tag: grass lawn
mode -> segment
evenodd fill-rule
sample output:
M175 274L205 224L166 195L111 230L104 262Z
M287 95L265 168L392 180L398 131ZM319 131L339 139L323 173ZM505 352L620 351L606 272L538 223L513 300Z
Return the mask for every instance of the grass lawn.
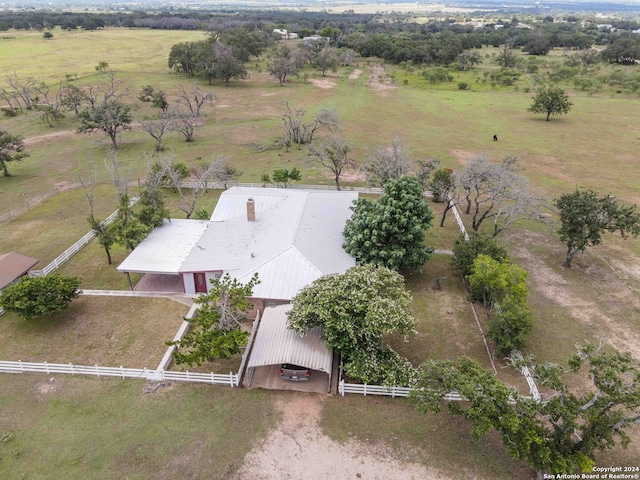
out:
M203 478L215 480L226 480L241 465L245 455L279 418L273 406L273 394L259 390L245 390L194 384L172 384L151 394L143 394L145 382L59 375L52 381L49 376L2 374L0 378L0 478L15 479L23 478L84 480L89 478L112 479L148 479Z
M520 80L520 88L491 87L481 74L465 73L450 85L428 86L414 73L388 69L397 82L390 89L370 86L371 66L367 60L358 79L347 79L353 67L322 78L294 79L281 88L263 70L252 69L250 79L226 86L198 84L202 91L216 93L216 107L207 108L203 124L190 144L174 132L163 141L175 160L191 166L217 155L227 155L243 181L258 181L261 174L278 167L302 169L303 183L333 183L327 172L309 163L307 147L256 152L255 144L269 145L282 135L282 100L305 107L309 119L322 107L334 108L341 118L343 135L353 142L353 157L361 163L377 144L389 144L395 135L400 135L413 158L439 157L443 167L458 169L476 155L486 155L497 161L507 154L519 155L525 174L550 200L579 186L617 195L624 202L640 203L637 152L637 98L571 90L572 112L547 122L526 110L531 103L531 77ZM0 445L0 470L43 476L73 478L144 478L171 474L220 479L240 462L249 437L260 434L273 419L260 417L261 409L250 403L260 399L270 413L270 397L266 394L177 385L158 396L141 396L135 383L56 378L58 388L40 396L31 377L0 377L3 386L16 379L15 393L0 387L0 405L10 405L19 421L13 426L4 426L14 413L0 416L0 431L16 431L16 438ZM513 260L529 271L530 300L536 323L523 351L543 360L563 362L576 343L600 334L618 348L638 353L640 342L640 241L607 236L603 245L577 258L573 270L561 268L564 248L550 232L537 225L520 224L500 235ZM164 340L172 338L186 307L163 300L122 300L83 298L76 301L60 323L20 321L8 314L0 324L0 358L30 359L154 367L164 351ZM22 76L37 75L54 84L67 73L78 75L77 85L103 81L93 68L100 60L109 62L126 88L136 123L153 113L149 106L134 100L143 84L165 90L172 102L178 84L189 85L192 81L167 71L166 61L171 44L203 38L201 32L107 29L94 32L54 32L54 40L44 41L39 33L16 33L15 38L1 41L11 55L0 54L0 67ZM388 442L398 451L433 464L455 477L524 478L532 474L506 456L496 437L471 443L465 422L446 416L419 415L405 401L352 396L328 401L323 426L335 439L356 438ZM100 135L77 135L71 115L49 130L34 111L14 118L0 118L0 128L26 137L29 157L9 168L15 177L0 178L0 216L48 192L75 183L87 159L95 159L102 183L110 180L102 164L108 144ZM407 277L420 333L406 343L394 336L388 341L416 365L428 357L449 358L466 354L490 365L462 283L448 265L448 257L436 255L421 272ZM41 259L40 268L89 231L85 220L87 205L81 190L71 190L53 197L19 218L0 226L0 252L14 250ZM94 242L60 271L83 277L83 288L127 288L125 278L106 265L103 250ZM136 128L122 135L119 160L130 181L145 178L144 154L153 149L154 140ZM436 217L425 241L432 247L450 249L459 233L451 213L443 229L438 226L442 204L429 203ZM600 456L603 465L633 464L640 456L640 435L636 428L632 448ZM245 401L248 412L230 441L231 449L217 447L218 435L227 434L228 419ZM105 453L90 448L86 438L93 430L123 441L107 447ZM105 216L115 209L112 188L100 187L100 215ZM179 411L182 404L188 413L178 413L187 432L183 438L172 417L165 423L152 421ZM64 424L75 401L84 414L73 429ZM500 378L521 387L521 375L499 368ZM166 193L171 214L181 218L176 194ZM212 192L197 207L212 210L220 192ZM539 67L544 75L559 58L551 56ZM441 291L431 289L433 278L447 276ZM41 448L35 439L20 445L20 434L43 438ZM483 69L491 69L493 49L487 49ZM469 81L472 91L457 90L457 80ZM113 263L117 265L127 253L116 248ZM60 460L52 452L62 436ZM352 174L348 183L361 184L363 180ZM154 321L135 324L141 315ZM30 59L15 66L13 58ZM328 89L312 83L323 79ZM122 417L112 418L114 405ZM38 408L56 415L49 419ZM220 415L202 416L207 409ZM158 452L150 448L158 438Z
M187 306L167 299L151 298L81 297L72 302L67 310L55 316L25 320L12 313L6 313L0 322L0 337L5 339L0 345L0 358L4 360L62 363L139 368L156 368L166 350L165 341L173 338L188 310Z
M40 270L91 230L86 219L89 212L89 207L82 187L62 192L45 200L22 215L0 226L0 252L16 251L40 260L39 264L35 268ZM104 219L116 209L117 205L113 188L106 186L99 186L96 190L94 196L96 217Z
M368 396L349 395L327 399L320 424L326 434L335 440L342 441L352 438L371 444L381 443L392 449L399 459L418 462L442 471L451 478L460 479L490 478L508 480L518 478L533 478L535 473L510 457L505 451L496 435L490 434L477 441L472 441L467 422L459 417L451 416L445 408L440 414L421 414L405 399L394 399Z

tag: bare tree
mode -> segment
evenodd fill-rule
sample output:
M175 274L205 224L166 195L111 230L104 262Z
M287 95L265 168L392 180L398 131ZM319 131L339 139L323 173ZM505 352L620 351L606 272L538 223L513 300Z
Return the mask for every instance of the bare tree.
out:
M89 204L89 213L87 220L92 230L95 232L99 242L105 251L107 258L108 264L112 265L112 259L110 250L115 242L115 237L111 228L102 221L95 217L94 208L94 193L97 182L95 176L95 165L90 159L87 163L89 176L86 180L79 176L79 180Z
M201 109L206 103L213 104L216 99L215 95L211 93L202 93L197 85L194 84L192 89L189 93L182 84L178 86L178 98L177 103L187 109L191 113L192 117L199 118L201 115Z
M345 168L356 168L356 163L354 159L349 156L351 149L351 144L340 137L332 137L317 148L311 148L311 156L313 161L330 170L333 174L337 190L341 190L340 177Z
M168 166L166 172L182 200L182 204L179 208L186 214L186 219L190 218L194 211L198 201L206 192L210 186L209 184L218 181L225 183L236 173L228 164L227 158L222 156L213 156L211 162L208 164L203 163L191 169L191 174L193 179L189 186L183 186L180 170L173 166L173 154L161 160Z
M285 110L281 117L283 121L285 134L285 145L288 152L292 144L296 144L300 148L300 144L311 143L316 132L320 129L325 128L333 132L339 128L339 123L337 115L334 111L327 108L321 108L315 118L308 123L303 123L303 119L306 112L305 108L293 106L290 102L286 100L282 102Z
M374 186L383 186L389 179L397 179L410 173L412 169L413 163L401 138L395 137L390 146L384 145L377 146L373 152L369 154L361 169L365 174L370 184Z
M38 101L35 106L36 109L41 112L41 116L44 121L46 121L49 127L53 127L53 121L57 121L64 118L64 114L59 110L62 104L62 82L60 82L59 87L55 93L51 92L50 87L43 82L34 88L38 95L37 98Z
M517 157L512 155L507 155L501 163L493 163L486 157L478 157L470 161L466 168L454 176L454 182L457 189L458 202L466 201L466 208L465 213L472 214L472 229L477 232L484 220L490 218L494 218L494 229L493 236L497 235L514 222L522 218L528 218L541 221L546 219L540 210L545 206L542 197L533 193L526 178L518 174Z
M167 115L162 115L160 118L149 121L140 121L140 123L143 128L150 136L156 140L156 151L160 152L164 149L162 140L165 133L176 129L175 126L175 121Z
M185 136L186 142L192 142L196 129L201 125L201 121L190 112L180 105L175 105L169 112L170 117L174 120L173 129L181 133Z
M7 73L5 76L7 82L11 88L20 109L22 111L22 103L28 111L34 107L34 101L33 97L36 92L35 89L39 82L37 79L30 77L26 79L20 79L15 72L11 73ZM23 100L21 105L20 100Z

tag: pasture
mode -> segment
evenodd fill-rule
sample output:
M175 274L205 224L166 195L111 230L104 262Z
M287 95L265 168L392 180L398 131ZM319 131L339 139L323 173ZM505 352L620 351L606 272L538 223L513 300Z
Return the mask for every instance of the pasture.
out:
M353 142L353 155L360 163L372 149L400 135L414 159L440 158L442 166L457 169L478 154L497 160L510 153L520 157L524 175L551 200L578 187L614 194L627 203L640 203L638 97L605 93L589 94L569 88L574 107L570 113L547 121L527 111L532 96L521 89L485 88L457 89L456 82L432 88L411 79L404 86L402 69L378 66L370 60L324 77L311 71L281 87L264 72L265 59L249 63L250 78L227 86L197 81L199 88L217 96L192 144L173 132L163 139L168 153L190 167L215 155L227 155L243 181L258 182L261 174L279 167L301 169L304 183L333 183L327 171L311 164L305 147L288 151L265 148L282 136L281 113L284 99L307 108L307 119L323 107L334 108L340 116L342 135ZM0 389L0 405L16 404L0 426L0 434L16 431L16 440L0 445L0 472L14 464L17 473L32 461L42 469L53 453L37 456L28 445L43 432L36 422L48 409L67 408L63 421L71 418L70 396L87 396L79 405L88 416L60 447L67 456L117 408L127 408L151 441L156 438L173 463L203 462L204 474L236 470L251 438L262 436L270 422L271 397L263 392L243 392L188 385L173 387L159 397L140 396L141 385L124 382L56 378L65 388L32 398L37 414L30 419L27 398L45 378L3 376L0 383L17 387ZM623 240L607 234L602 245L577 257L571 270L561 267L564 248L550 228L522 222L499 236L514 260L529 271L530 301L536 324L524 350L542 360L563 362L577 343L597 335L640 359L640 239ZM0 68L23 77L34 76L54 86L69 73L79 85L104 81L93 66L106 60L116 71L136 120L133 131L122 133L119 160L133 186L146 172L144 156L153 150L154 142L136 123L153 115L152 109L135 98L144 84L166 90L170 101L175 100L177 84L190 87L194 80L167 70L168 51L174 43L201 39L201 33L110 29L92 32L55 32L50 42L33 33L11 32L12 39L0 40ZM482 445L470 443L464 424L447 416L423 417L399 400L348 397L327 402L321 426L336 439L351 437L386 443L409 458L422 458L426 450L433 452L426 458L445 470L457 462L461 443L473 454L461 469L488 478L510 478L521 465L500 454L495 437ZM8 167L14 176L0 179L0 216L51 191L76 184L85 173L87 160L96 163L101 184L111 181L103 163L109 142L100 134L79 135L72 114L50 129L34 111L13 118L0 117L0 128L25 137L29 157ZM420 327L420 336L407 344L393 338L394 345L416 363L429 354L441 359L466 353L489 363L461 284L443 256L434 256L421 273L408 278ZM0 250L13 249L41 258L40 268L87 231L87 203L79 188L55 195L15 220L0 225ZM135 432L123 433L124 418L114 418L121 430L104 430L104 448L118 460L114 465L106 453L84 451L61 462L58 471L69 468L73 479L114 467L121 475L141 478L162 466L160 453L149 452ZM94 242L65 266L61 273L83 275L84 288L127 288L124 279L106 264L103 251ZM636 430L629 450L617 449L598 458L601 465L631 464L640 457L640 433ZM231 454L214 445L207 435L225 421L222 432L229 433L231 417L242 422ZM427 236L427 244L450 249L458 231L450 216L444 229L434 226ZM111 186L99 188L99 214L105 216L116 208ZM45 424L54 445L70 432L53 418ZM163 431L153 422L155 414L167 419L178 406L184 407ZM4 337L18 335L14 320L0 319ZM137 453L143 468L124 460L124 447ZM344 184L365 184L362 176L349 171ZM430 288L433 277L448 276L440 292ZM176 195L169 194L170 209L179 216ZM109 436L125 439L123 450L108 441ZM212 209L218 197L214 193L201 206ZM189 443L198 447L196 458L185 453ZM387 410L390 421L379 422L379 410ZM516 384L518 376L501 371L500 375ZM217 471L218 457L208 457L213 450L224 456ZM16 355L15 347L3 347L6 354ZM424 440L435 431L440 441ZM121 261L127 252L119 251L114 263ZM52 342L47 348L54 352L61 346ZM487 59L480 69L494 69ZM439 205L432 204L438 224ZM131 349L131 362L141 361ZM210 408L216 415L200 414ZM88 308L83 298L77 307Z

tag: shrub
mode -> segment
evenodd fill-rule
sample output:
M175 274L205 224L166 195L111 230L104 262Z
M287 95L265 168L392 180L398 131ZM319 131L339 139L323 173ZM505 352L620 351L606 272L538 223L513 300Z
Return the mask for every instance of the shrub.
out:
M455 268L457 272L466 277L472 273L472 267L477 256L481 254L486 255L497 261L503 261L508 259L506 250L501 246L497 242L494 238L486 236L474 232L469 235L469 240L465 240L465 237L461 235L455 242L453 249L454 254L451 259L451 265Z
M520 349L533 327L533 316L530 310L527 306L507 298L501 303L496 305L494 318L489 322L488 337L494 342L497 353L503 356L509 355L513 350Z
M469 84L466 82L463 81L458 83L458 89L463 90L468 90L469 88Z
M4 289L0 297L0 307L16 313L21 317L27 319L47 314L54 314L65 310L73 299L79 296L80 279L76 277L65 277L58 274L42 277L24 278L18 283Z

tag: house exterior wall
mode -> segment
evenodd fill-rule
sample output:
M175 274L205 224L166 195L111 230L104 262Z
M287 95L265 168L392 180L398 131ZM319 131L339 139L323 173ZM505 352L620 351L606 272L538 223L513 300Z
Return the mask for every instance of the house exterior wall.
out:
M194 274L193 272L186 272L181 274L182 276L185 292L185 293L190 294L197 294L195 287ZM207 293L211 284L211 280L222 277L223 272L219 271L214 271L212 272L205 272L206 281L207 287Z
M190 294L195 294L195 288L194 277L192 272L187 272L189 273L181 273L182 277L184 286L185 293Z

